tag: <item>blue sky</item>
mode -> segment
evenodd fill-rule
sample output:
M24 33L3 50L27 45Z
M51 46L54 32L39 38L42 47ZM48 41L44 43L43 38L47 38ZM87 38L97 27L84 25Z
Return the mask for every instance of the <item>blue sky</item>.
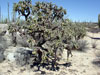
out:
M97 22L98 20L98 15L100 12L100 0L32 0L33 5L36 1L42 1L51 2L59 6L61 6L65 9L67 10L67 14L68 15L64 16L72 20L73 21L86 21L91 22L89 21L93 22ZM20 0L0 0L0 4L2 11L3 17L7 17L7 5L8 1L10 5L10 14L12 14L12 7L14 2L18 2ZM10 16L11 18L11 15Z

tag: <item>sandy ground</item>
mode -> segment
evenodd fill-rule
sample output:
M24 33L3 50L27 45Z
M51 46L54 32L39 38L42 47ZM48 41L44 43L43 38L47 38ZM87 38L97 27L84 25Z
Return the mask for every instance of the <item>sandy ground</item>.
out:
M85 41L86 39L89 44L88 45L88 50L87 48L86 52L73 51L72 54L73 52L73 57L70 57L69 61L71 62L71 66L70 67L66 67L61 65L59 71L52 71L41 68L42 71L46 71L46 74L44 75L100 75L100 67L97 66L99 65L93 64L93 60L94 62L97 58L98 60L98 57L96 57L96 53L98 53L96 51L100 50L100 39L98 40L91 39L91 37L100 38L100 31L99 33L95 33L87 32L87 35L84 39ZM31 69L23 67L19 67L13 62L11 62L7 60L3 61L5 62L0 63L0 75L41 75L41 72L39 71L37 72L33 71L37 68ZM63 53L62 60L58 63L62 63L62 64L66 62L67 61L66 59L67 55L66 57L66 51L64 51ZM92 47L91 43L93 42L96 41L97 45L97 46L94 50ZM8 47L10 48L6 50L14 51L13 50L17 48L15 47Z

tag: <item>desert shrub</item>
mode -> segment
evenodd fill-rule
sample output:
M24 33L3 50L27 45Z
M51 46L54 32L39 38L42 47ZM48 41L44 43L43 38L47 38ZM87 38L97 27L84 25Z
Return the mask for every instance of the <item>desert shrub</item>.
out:
M71 48L71 50L72 50L85 51L87 48L88 50L88 42L85 40L80 39L78 40L73 40L75 41L71 40L70 43L68 43Z
M65 33L64 37L61 38L64 38L64 42L66 39L66 43L73 41L76 41L83 38L86 34L85 24L83 23L79 23L67 22L66 19L64 23L62 23L63 27L62 28L66 31L62 31Z
M62 29L63 27L65 31L64 30L65 35L64 33L64 37L61 38L65 40L62 40L65 42L63 43L69 44L73 50L81 49L81 51L83 47L83 51L85 46L86 46L86 42L80 42L79 40L83 38L85 38L83 37L87 34L86 33L85 23L80 23L76 22L74 23L70 21L69 22L65 20L64 24L63 22L63 26Z
M92 63L97 66L100 67L100 50L95 50L95 52L94 52L96 57L93 61Z
M75 32L75 39L78 40L83 38L86 34L85 24L83 23L76 23L76 26L74 30Z
M87 48L88 50L88 42L85 40L79 40L77 41L78 45L77 50L82 51L86 51Z

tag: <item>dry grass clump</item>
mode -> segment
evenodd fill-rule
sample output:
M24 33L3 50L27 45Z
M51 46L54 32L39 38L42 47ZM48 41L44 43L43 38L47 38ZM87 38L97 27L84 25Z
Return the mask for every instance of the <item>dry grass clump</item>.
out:
M80 51L86 51L87 48L88 50L88 42L85 40L80 40L76 43L78 43L78 47L77 50Z

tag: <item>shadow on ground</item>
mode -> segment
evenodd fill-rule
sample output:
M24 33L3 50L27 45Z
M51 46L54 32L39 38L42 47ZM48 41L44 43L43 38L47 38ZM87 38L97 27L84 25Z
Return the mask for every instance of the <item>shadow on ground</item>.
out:
M89 37L92 39L96 40L100 40L100 37Z
M38 71L41 71L42 74L42 72L40 68L41 67L46 69L47 70L55 71L59 71L60 67L60 66L69 67L71 66L71 62L60 64L55 65L55 66L50 63L46 64L47 63L41 63L43 64L37 63L35 61L35 64L34 62L32 66L31 64L31 68L37 67L37 70L35 70L35 72ZM43 73L44 73L44 72L43 71Z

